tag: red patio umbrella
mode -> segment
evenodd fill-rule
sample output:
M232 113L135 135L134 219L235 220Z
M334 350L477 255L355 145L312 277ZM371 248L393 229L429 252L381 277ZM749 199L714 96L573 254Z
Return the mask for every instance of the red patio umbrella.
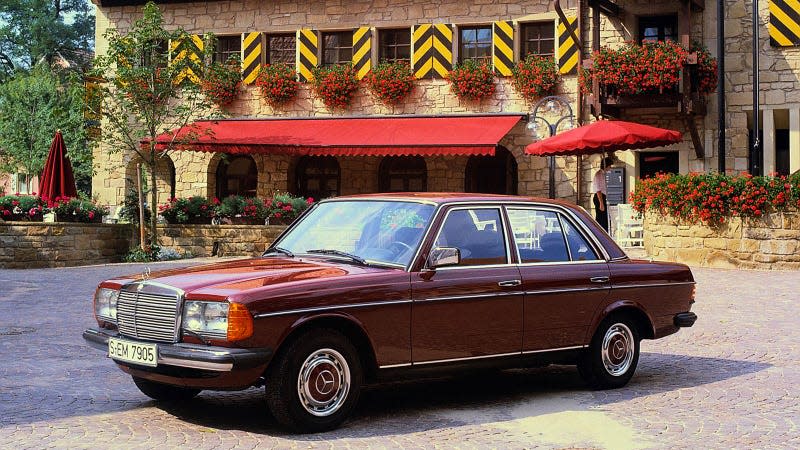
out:
M584 155L602 153L609 151L642 149L667 145L682 141L682 133L677 131L659 128L636 123L621 121L600 120L596 122L570 130L528 145L525 150L526 154L542 156L567 155Z
M49 199L54 199L58 197L77 197L77 191L73 173L69 160L66 154L66 149L62 135L59 129L56 133L50 147L47 159L40 178L40 196Z

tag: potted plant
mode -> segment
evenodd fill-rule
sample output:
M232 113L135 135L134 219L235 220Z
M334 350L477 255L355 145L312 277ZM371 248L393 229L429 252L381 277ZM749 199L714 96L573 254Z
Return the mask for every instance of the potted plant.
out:
M314 77L311 83L314 94L323 101L327 108L332 109L347 107L351 102L354 94L358 87L358 82L355 71L350 65L335 65L328 67L318 67L313 70Z
M107 207L98 205L91 201L77 198L62 197L58 197L53 201L49 202L49 209L55 213L55 221L61 222L101 223L103 216L108 214L109 210Z
M479 102L484 99L492 96L496 90L494 75L492 70L488 63L468 60L457 66L447 75L447 79L450 84L452 92L461 100Z
M24 221L41 222L46 208L45 202L39 197L31 195L23 195L17 194L0 197L0 218L6 221Z
M272 225L282 225L289 224L311 205L315 200L312 198L305 198L297 196L293 196L287 193L275 193L272 198L265 200L264 204L268 211L268 223Z
M263 200L256 197L247 198L237 195L233 195L223 199L215 208L215 213L216 217L226 220L233 224L238 224L263 225L268 215L268 210Z
M410 64L403 62L382 62L372 69L368 75L362 79L372 95L387 106L395 105L401 102L410 94L413 89L415 79Z
M193 196L188 198L173 198L167 203L159 206L159 213L169 224L209 224L214 214L214 204L204 197L198 196Z
M555 59L554 57L547 57L531 54L524 59L518 62L512 69L512 83L516 91L526 100L532 103L537 99L545 96L554 94L558 81L558 71Z
M234 101L238 94L241 86L241 65L239 59L236 55L231 55L225 63L215 62L211 63L205 72L200 86L203 93L209 100L220 106L225 106Z
M268 104L274 108L286 103L295 98L299 84L296 71L290 66L284 63L277 64L268 64L263 66L256 80L256 85L259 89L263 98Z

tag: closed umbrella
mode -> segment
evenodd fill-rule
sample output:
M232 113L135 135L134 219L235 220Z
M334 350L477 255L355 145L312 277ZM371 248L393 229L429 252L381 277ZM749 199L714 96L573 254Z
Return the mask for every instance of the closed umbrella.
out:
M40 178L40 196L44 198L53 199L60 197L77 197L77 192L76 185L71 165L66 153L66 147L64 143L63 137L59 129L56 133L50 147L47 159Z
M621 121L600 120L596 122L563 132L554 136L528 145L525 150L526 154L542 156L565 155L584 155L602 153L610 151L642 149L673 144L682 140L682 133L675 131L631 122Z

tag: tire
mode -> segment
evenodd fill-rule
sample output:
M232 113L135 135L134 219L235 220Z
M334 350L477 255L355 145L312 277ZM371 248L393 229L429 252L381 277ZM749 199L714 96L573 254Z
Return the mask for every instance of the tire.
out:
M313 329L303 334L293 341L282 351L268 370L265 392L268 406L275 419L282 425L296 432L304 433L328 431L336 428L350 415L358 400L363 378L362 364L358 352L349 339L339 332L331 329Z
M588 385L596 389L609 389L618 388L626 385L632 377L636 369L640 354L640 340L639 333L633 321L624 315L613 315L606 318L599 326L593 337L589 348L582 353L578 362L578 370L581 376Z
M199 394L202 390L186 388L153 382L145 379L133 376L133 380L139 390L144 394L154 400L166 402L178 402L190 400Z

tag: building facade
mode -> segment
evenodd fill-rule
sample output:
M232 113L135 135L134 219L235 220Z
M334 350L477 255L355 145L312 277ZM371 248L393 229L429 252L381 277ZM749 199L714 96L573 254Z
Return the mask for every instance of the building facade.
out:
M498 66L498 56L517 61L532 53L556 57L562 76L556 93L570 103L580 123L594 120L593 112L684 132L684 140L671 146L635 152L617 152L620 167L625 167L625 193L632 191L638 178L658 172L703 172L718 168L716 95L705 96L702 107L686 108L678 92L664 104L643 97L627 105L579 92L578 66L598 46L619 46L629 41L664 40L700 43L716 54L716 2L697 0L589 0L553 2L549 0L448 0L436 2L421 0L357 0L278 1L226 0L198 2L173 1L160 3L166 25L199 35L211 32L218 36L217 58L240 53L246 80L258 64L285 61L295 64L301 74L308 69L308 50L319 65L353 62L353 54L368 58L372 65L383 59L418 61L419 35L426 26L443 28L447 37L433 55L452 65L471 59L493 63L498 74L496 95L482 102L463 102L451 93L449 83L434 69L418 80L410 98L394 107L385 106L360 87L348 109L330 111L303 83L295 100L275 110L260 99L256 86L248 83L226 113L235 118L410 117L465 116L477 117L517 113L521 120L498 141L493 156L443 154L391 156L298 155L276 151L231 154L178 150L163 158L157 171L162 202L172 196L270 195L275 190L320 197L396 190L471 191L548 196L549 171L547 158L526 155L523 149L535 139L526 124L532 106L513 89L510 78ZM752 39L749 26L751 2L726 0L726 162L729 170L789 173L800 169L800 99L796 93L800 68L800 50L770 38L770 11L779 0L761 1L760 5L763 154L753 155L748 143L752 124ZM135 179L136 161L133 155L96 149L93 192L106 204L119 205ZM555 197L590 205L589 187L600 157L555 157ZM113 27L124 33L141 14L141 1L94 0L97 6L96 51L100 56L108 49L102 33ZM369 32L369 50L361 49L353 33ZM574 27L579 44L570 38L567 26ZM309 36L317 42L316 48L307 48ZM513 44L503 51L500 37ZM252 53L256 42L261 51Z

